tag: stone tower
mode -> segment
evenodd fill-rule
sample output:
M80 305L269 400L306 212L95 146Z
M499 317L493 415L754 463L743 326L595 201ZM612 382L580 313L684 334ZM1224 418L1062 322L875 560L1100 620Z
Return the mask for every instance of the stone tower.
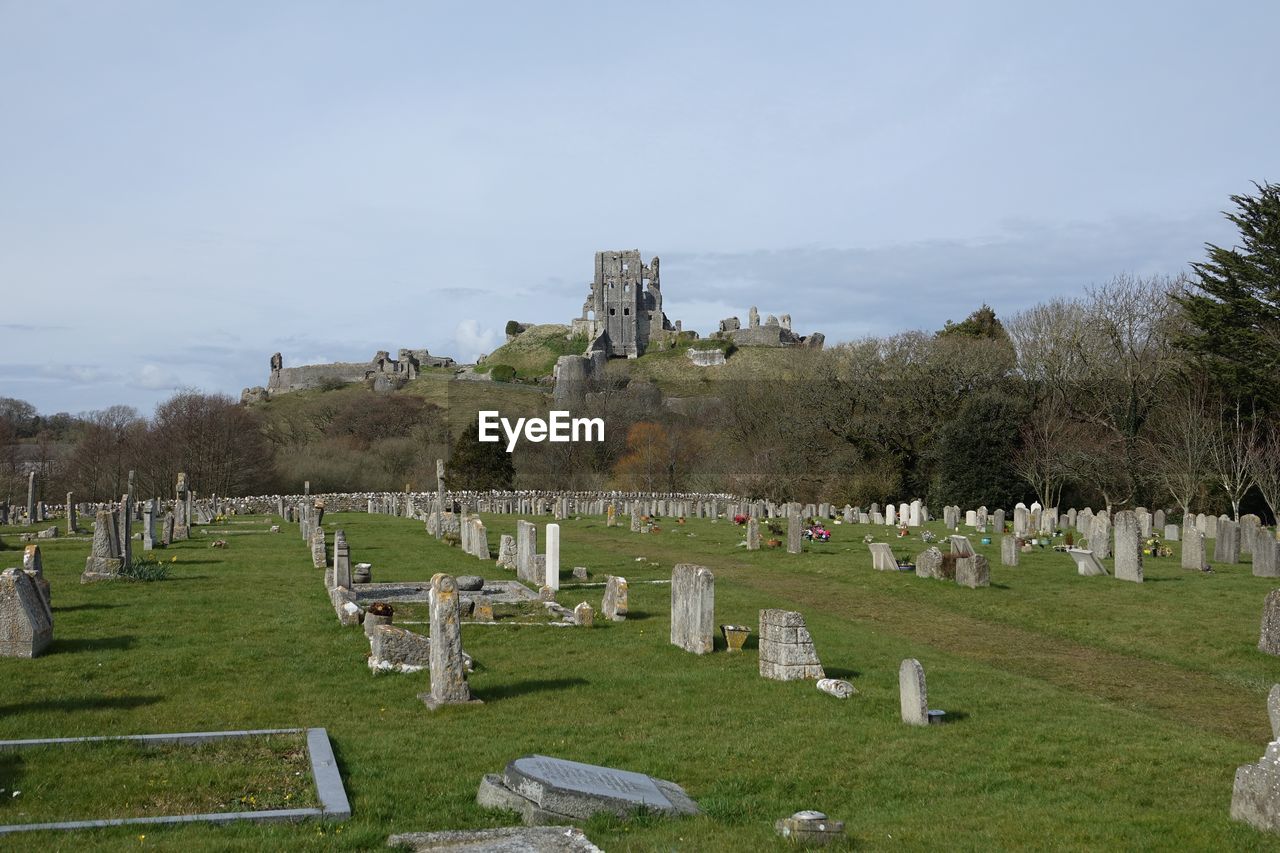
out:
M582 318L574 324L575 331L585 328L592 339L600 337L608 356L635 358L644 353L653 330L672 329L663 312L659 272L659 259L655 256L649 265L645 265L638 250L596 252L595 257L595 272L590 295L584 304Z

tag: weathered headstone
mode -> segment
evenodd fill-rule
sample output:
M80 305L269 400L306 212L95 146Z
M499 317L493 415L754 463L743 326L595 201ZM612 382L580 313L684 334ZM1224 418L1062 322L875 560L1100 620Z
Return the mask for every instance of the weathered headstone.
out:
M33 658L42 653L52 641L53 629L50 611L33 579L24 570L12 568L0 572L0 657Z
M968 557L959 557L956 562L956 584L971 588L989 587L990 583L990 576L989 563L986 557L980 554L974 554Z
M1178 525L1174 524L1167 524L1163 526L1163 537L1166 542L1170 542L1179 541L1180 538Z
M536 556L537 540L536 525L528 521L518 520L517 525L516 543L517 547L517 576L521 581L541 586L545 581L545 577L538 575Z
M1271 720L1272 738L1259 762L1238 767L1235 773L1230 811L1231 819L1246 822L1260 830L1271 832L1280 832L1280 684L1272 687L1268 700L1268 712Z
M437 492L434 510L436 521L435 535L438 540L443 536L443 520L445 485L444 479L445 473L443 459L437 459L436 463L437 485Z
M1068 549L1067 553L1072 557L1077 566L1079 576L1107 576L1108 573L1105 568L1092 552L1086 549Z
M753 516L748 519L746 525L746 546L747 550L759 550L760 546L760 541L759 520Z
M800 516L800 507L796 504L790 504L788 511L787 544L787 552L793 554L799 554L802 550L802 520Z
M918 577L925 578L940 579L943 556L940 550L936 547L931 547L917 556L915 573Z
M508 534L500 534L499 551L496 566L513 571L517 568L517 550L515 537Z
M1228 519L1218 521L1217 536L1214 542L1214 562L1232 564L1240 562L1241 551L1240 530L1238 523Z
M594 621L594 610L589 603L584 601L578 604L573 611L574 623L580 627L593 627Z
M917 659L907 659L902 661L899 672L900 710L902 721L908 725L927 726L930 721L925 674L922 666Z
M625 621L629 612L628 597L628 583L625 577L609 575L606 581L601 610L604 617L614 621Z
M113 514L109 509L97 510L90 555L86 561L86 565L81 577L81 583L119 578L123 564L118 556L113 542L115 525Z
M1109 558L1111 554L1111 522L1107 515L1100 513L1094 517L1088 539L1089 550L1100 560Z
M1259 650L1272 655L1280 655L1280 589L1270 591L1264 602L1260 631Z
M885 543L873 543L867 544L873 560L873 569L880 571L897 571L897 566L896 559L889 544Z
M1114 521L1115 554L1114 559L1114 575L1116 579L1140 583L1143 582L1143 539L1141 535L1141 523L1136 512L1125 510L1116 513Z
M1206 556L1205 535L1195 526L1188 525L1184 531L1184 537L1182 545L1181 562L1181 568L1202 571L1207 567Z
M625 820L640 811L669 816L699 814L699 808L677 784L638 773L576 762L540 755L527 755L510 762L502 774L487 774L482 781L476 797L476 803L483 807L515 811L521 814L525 824L549 823L564 820L580 821L602 812ZM515 846L494 846L486 849L516 850Z
M812 678L821 679L826 677L802 614L796 612L777 609L762 609L759 615L759 671L762 678L783 681Z
M671 615L670 638L671 643L695 654L710 653L713 649L714 611L714 575L708 568L691 564L679 564L674 567L671 586Z
M1017 538L1011 535L1006 535L1001 537L1001 559L1002 565L1009 566L1019 566L1020 552Z
M435 710L446 705L463 704L479 704L480 700L473 699L466 678L461 641L458 591L453 577L444 573L437 573L432 577L430 603L430 692L418 695L430 710Z
M1274 538L1270 536L1267 530L1263 530L1256 536L1252 558L1252 575L1260 577L1280 577L1280 566L1278 566L1278 551L1280 547Z

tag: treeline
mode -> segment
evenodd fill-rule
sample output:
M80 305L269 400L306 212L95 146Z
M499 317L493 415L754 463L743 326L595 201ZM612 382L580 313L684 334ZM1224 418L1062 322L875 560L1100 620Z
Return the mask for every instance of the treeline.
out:
M1002 319L986 305L942 329L872 337L822 350L788 350L776 369L762 373L751 359L731 358L710 383L694 368L686 386L628 381L626 369L609 370L590 394L572 405L573 416L605 419L604 442L567 444L521 442L514 453L476 439L475 408L521 406L528 415L552 406L537 393L494 405L502 387L464 382L435 403L409 392L379 394L358 386L281 397L264 406L244 407L224 396L184 392L165 402L147 419L127 407L45 418L20 401L0 400L0 483L11 501L25 497L25 470L40 470L45 500L58 501L68 489L89 500L120 495L132 468L143 494L169 494L178 471L187 471L202 494L296 492L309 480L313 491L435 489L435 459L448 459L449 487L729 492L748 496L857 504L925 498L930 505L1005 506L1035 499L1045 505L1170 507L1202 512L1275 514L1280 487L1280 184L1232 198L1239 241L1232 249L1211 246L1187 276L1125 276Z

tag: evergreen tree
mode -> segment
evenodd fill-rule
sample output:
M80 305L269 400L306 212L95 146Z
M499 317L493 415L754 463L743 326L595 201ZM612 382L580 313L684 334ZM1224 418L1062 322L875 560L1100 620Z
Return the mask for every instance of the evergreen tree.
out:
M1280 392L1274 379L1280 368L1280 184L1255 184L1257 195L1232 195L1236 211L1223 213L1239 229L1240 245L1229 249L1206 243L1207 260L1191 264L1195 275L1193 290L1177 297L1188 326L1180 342L1230 395L1255 399L1260 408L1280 411Z
M446 467L446 486L452 490L504 490L512 488L515 473L512 455L506 451L504 442L480 442L478 417L457 437Z
M957 504L963 507L1011 507L1026 496L1026 487L1014 468L1013 459L1020 442L1020 428L1025 415L1024 403L996 390L966 396L953 417L941 426L934 452L937 463L937 494L931 497L931 504Z
M1002 341L1009 341L1008 333L992 308L984 303L980 308L975 310L963 321L958 323L948 320L943 329L936 334L940 337L961 336Z

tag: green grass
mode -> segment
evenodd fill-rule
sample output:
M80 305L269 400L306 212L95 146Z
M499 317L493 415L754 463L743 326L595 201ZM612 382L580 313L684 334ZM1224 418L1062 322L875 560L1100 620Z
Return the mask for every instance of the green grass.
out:
M556 361L564 354L584 354L588 340L584 337L567 337L571 328L564 325L547 324L532 326L511 341L496 349L486 357L485 364L476 369L490 370L497 365L507 365L514 369L517 378L531 380L552 375Z
M0 753L0 775L13 786L0 793L0 823L26 823L318 807L318 803L310 769L304 732L223 740L194 745L148 745L126 741L50 745Z
M473 804L479 779L521 754L536 752L643 772L682 783L708 814L687 820L590 821L583 828L604 850L781 850L772 821L801 808L817 808L846 821L853 845L869 849L1260 849L1275 841L1227 818L1234 768L1259 759L1269 737L1265 691L1280 678L1280 661L1255 650L1262 600L1275 581L1252 577L1247 562L1204 575L1178 569L1178 557L1147 561L1143 585L1077 576L1067 555L1036 551L1014 569L999 566L999 539L978 548L992 560L992 588L979 590L872 569L864 532L914 554L928 546L890 538L889 528L835 526L831 543L807 545L804 555L738 549L744 531L725 521L665 522L661 533L641 535L594 518L562 522L562 604L600 603L602 588L570 588L572 566L629 578L632 620L585 629L463 625L463 643L478 665L470 684L484 704L429 713L418 699L428 675L370 675L364 660L369 647L360 630L340 628L295 526L271 536L265 516L245 525L217 525L164 552L171 576L155 583L78 584L88 541L41 542L55 613L55 645L36 661L0 660L0 738L319 726L329 729L354 813L345 824L196 826L128 828L20 837L19 849L113 850L141 844L173 850L374 849L392 832L507 825L514 818ZM716 572L716 622L756 625L760 607L802 610L829 675L851 679L860 693L845 703L821 694L809 683L774 683L758 678L754 636L742 655L691 656L668 644L669 586L645 582L668 579L674 562L704 563ZM332 514L325 527L345 529L355 562L372 562L375 581L426 580L436 571L510 578L509 574L432 540L417 522L380 516ZM927 673L931 707L950 711L951 724L915 730L898 720L897 670L903 657L919 657ZM29 788L37 769L7 767L0 788ZM87 790L58 803L62 814L82 814L93 803ZM515 530L515 517L486 516L490 541ZM74 771L116 786L112 762ZM175 787L198 782L195 769L174 771ZM227 550L207 548L207 541L234 528ZM0 562L21 561L13 549Z

